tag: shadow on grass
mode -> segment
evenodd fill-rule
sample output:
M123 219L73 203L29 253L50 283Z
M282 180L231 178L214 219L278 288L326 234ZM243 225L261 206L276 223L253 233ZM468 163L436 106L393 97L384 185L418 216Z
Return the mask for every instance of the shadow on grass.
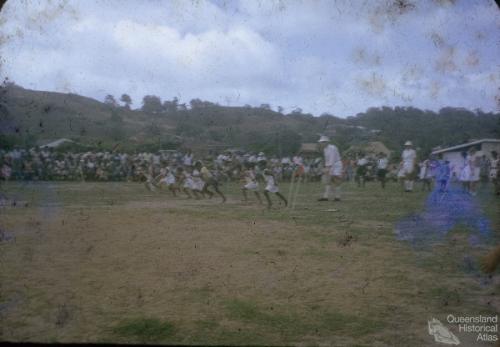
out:
M148 318L139 318L123 321L113 328L113 333L120 337L143 342L158 342L173 336L175 330L173 325L169 322Z
M293 339L303 337L306 335L338 335L355 337L373 334L379 332L384 326L383 322L338 312L325 311L310 315L306 318L306 316L293 313L279 313L270 307L271 313L259 308L254 302L239 300L231 300L226 303L226 308L231 318L254 324L260 329L265 328L281 332L283 336Z

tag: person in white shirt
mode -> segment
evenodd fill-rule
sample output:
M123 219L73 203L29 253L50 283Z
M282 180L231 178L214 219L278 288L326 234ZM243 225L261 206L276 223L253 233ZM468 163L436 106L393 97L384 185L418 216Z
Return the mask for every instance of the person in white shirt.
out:
M283 157L281 161L282 166L283 165L287 165L291 164L291 161L289 157Z
M321 136L319 140L319 146L324 155L324 166L322 178L322 182L325 186L325 190L322 198L318 199L318 201L328 201L332 191L332 184L333 186L334 200L339 202L341 197L340 190L342 171L343 168L341 158L338 150L336 146L330 143L330 139L326 136Z
M191 151L191 150L188 149L186 153L183 157L183 165L187 167L191 167L193 164L193 155Z
M462 160L461 158L462 163L460 167L460 169L458 179L461 183L462 185L462 189L464 193L469 193L470 189L471 170L470 163L467 152L462 152L461 154Z
M414 182L415 178L415 172L416 156L417 158L416 152L413 148L413 145L409 140L404 143L405 148L402 153L402 157L401 168L398 176L404 178L404 186L405 192L409 192L413 191Z
M267 159L264 153L263 152L259 152L261 153L258 153L258 155L256 159L257 162L260 162L267 161Z
M425 160L419 164L420 168L419 179L421 180L422 184L422 191L431 191L432 181L433 176L432 173L431 160L427 159Z
M368 166L369 162L364 153L360 152L358 155L358 158L356 162L356 175L355 179L357 183L358 187L365 187L366 176L368 172Z
M387 171L388 163L388 159L384 152L380 152L378 156L377 165L377 175L378 179L380 182L383 189L385 188Z
M468 152L467 160L469 161L470 169L471 173L470 178L470 191L471 195L476 195L477 191L477 183L480 179L480 162L482 154L482 152L478 152L476 148L475 147L471 147Z
M299 166L303 165L303 158L301 156L297 155L295 156L294 156L292 160L295 165Z

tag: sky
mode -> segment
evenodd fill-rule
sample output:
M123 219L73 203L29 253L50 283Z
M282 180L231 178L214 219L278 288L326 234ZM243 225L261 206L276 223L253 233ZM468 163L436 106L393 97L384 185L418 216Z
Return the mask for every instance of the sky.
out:
M109 93L118 99L124 92L132 97L132 107L140 107L143 95L156 95L167 101L176 97L184 104L195 98L232 106L270 104L274 110L281 106L286 113L298 108L317 116L326 113L341 117L353 116L371 107L390 106L410 106L436 111L447 106L481 109L486 112L500 111L500 10L493 0L361 0L357 1L341 0L250 0L90 1L10 1L5 4L0 14L0 78L9 80L25 88L78 94L101 100Z

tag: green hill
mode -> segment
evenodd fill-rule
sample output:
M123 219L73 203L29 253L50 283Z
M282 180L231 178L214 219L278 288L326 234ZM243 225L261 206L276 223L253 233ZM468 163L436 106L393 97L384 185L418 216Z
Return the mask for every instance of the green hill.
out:
M189 108L184 105L178 105L176 100L163 102L156 96L156 106L148 104L137 110L133 110L117 105L112 105L79 95L29 90L10 84L0 87L0 145L7 148L16 145L27 147L46 143L59 138L68 138L92 147L111 148L119 145L122 150L143 150L172 149L181 147L208 148L242 147L251 150L282 155L295 153L302 142L316 142L319 133L329 134L341 149L368 141L382 141L391 149L398 151L405 140L410 139L425 153L435 146L457 144L473 138L490 137L500 137L500 114L446 107L437 112L408 107L394 107L370 108L366 112L344 119L328 115L314 117L299 110L286 115L272 110L266 104L259 107L227 107L196 99L191 101Z

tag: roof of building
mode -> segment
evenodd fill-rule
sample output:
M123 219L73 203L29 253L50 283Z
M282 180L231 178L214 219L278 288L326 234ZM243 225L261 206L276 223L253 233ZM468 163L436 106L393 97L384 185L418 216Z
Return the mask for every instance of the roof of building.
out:
M390 155L391 152L382 142L378 141L373 141L375 142L371 142L364 144L354 145L348 148L345 153L353 153L361 151L365 152L368 154L378 154L381 152L385 154L386 155Z
M69 139L63 138L53 141L41 146L42 147L56 148L63 144L68 142L70 143L74 143L74 141Z
M311 152L319 152L317 143L303 143L302 145L301 143L300 153Z
M486 142L499 143L500 143L500 139L479 139L481 140L477 140L462 144L450 147L437 149L432 152L432 154L437 154L446 152L453 151L484 143Z

